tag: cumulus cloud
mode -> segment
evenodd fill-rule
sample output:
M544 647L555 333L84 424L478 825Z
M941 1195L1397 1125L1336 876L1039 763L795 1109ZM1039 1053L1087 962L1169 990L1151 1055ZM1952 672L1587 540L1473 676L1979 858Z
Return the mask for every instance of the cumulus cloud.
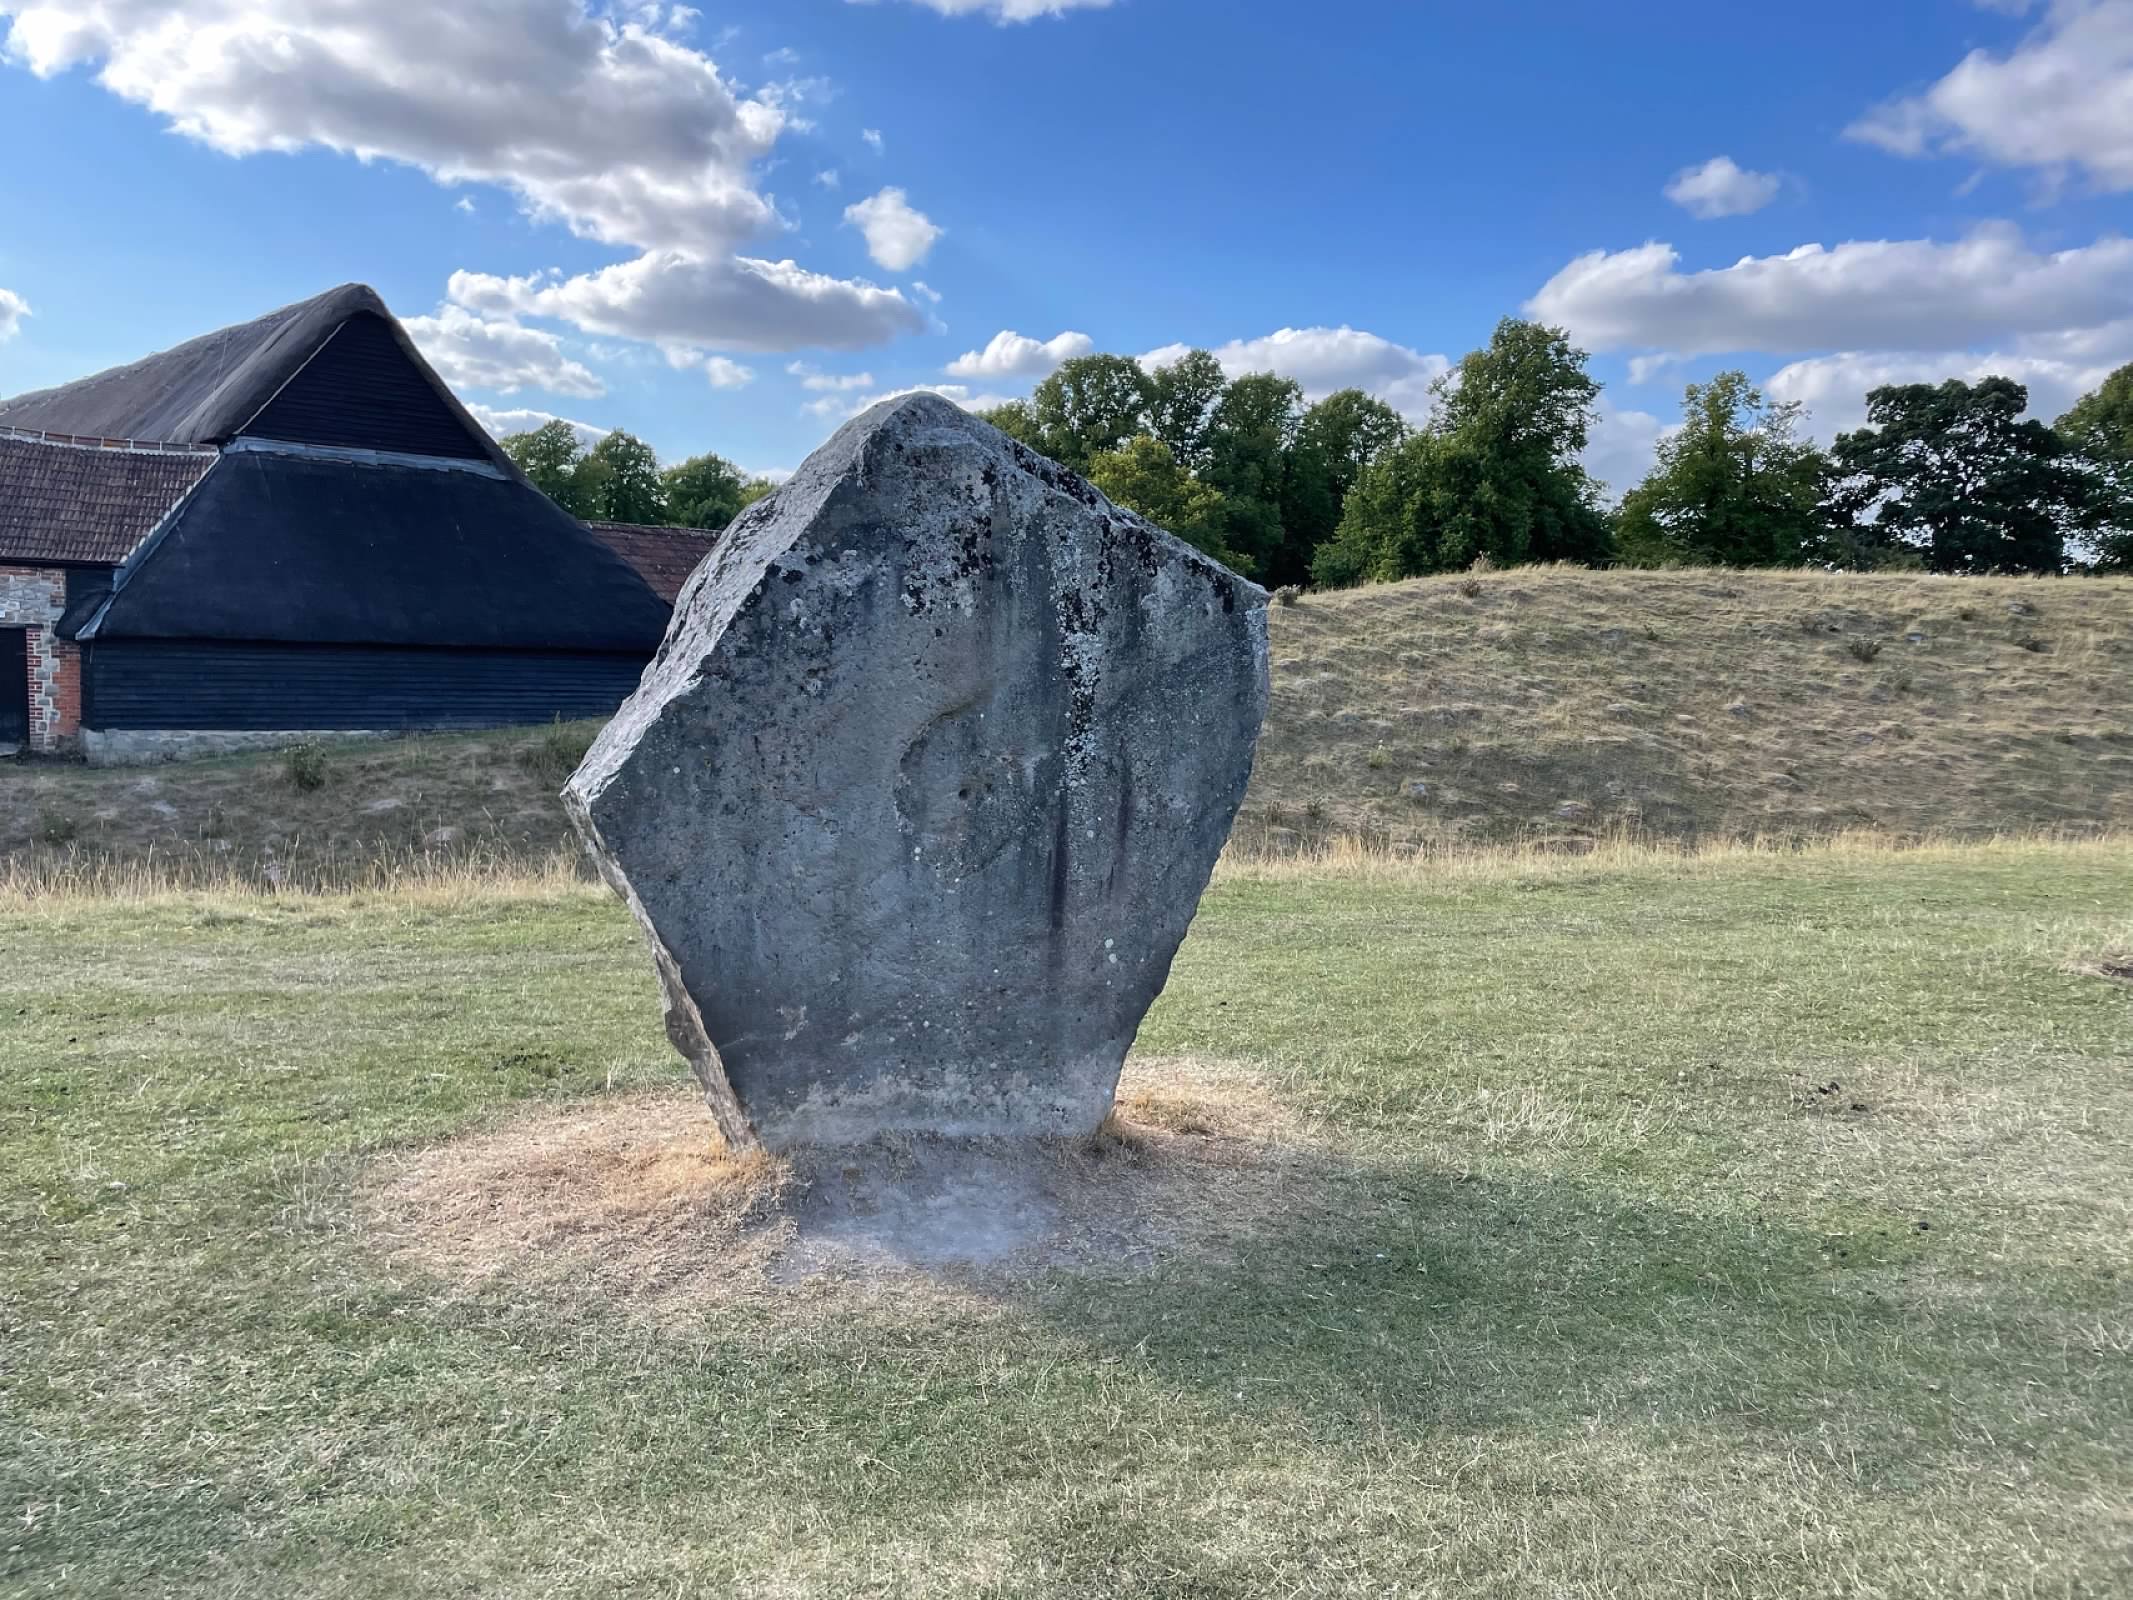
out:
M1633 357L1628 361L1628 382L1635 387L1663 379L1685 363L1685 358L1675 352L1657 352Z
M1046 17L1062 17L1074 10L1107 8L1114 0L914 0L918 4L946 17L985 16L999 24L1023 23ZM875 0L852 0L852 3L872 4Z
M6 52L41 77L93 64L104 88L163 117L177 131L232 156L317 147L414 166L444 182L490 182L516 193L535 216L562 221L582 236L635 247L723 250L775 218L749 177L785 125L785 112L763 99L741 95L709 57L646 23L591 16L576 0L466 0L449 8L347 4L343 0L19 0L12 5Z
M872 128L862 129L861 137L872 149L879 153L885 149L884 137L880 130Z
M2091 327L2121 317L2133 292L2133 241L2111 238L2049 254L2033 251L2010 225L1989 225L1952 244L1922 240L1807 244L1784 255L1745 258L1727 267L1684 273L1678 253L1664 242L1581 256L1562 269L1526 304L1529 314L1564 327L1591 348L1662 350L1687 355L1740 351L1808 354L1848 348L1943 350L2010 336Z
M910 206L905 190L891 186L845 208L844 221L861 229L871 258L887 271L903 272L923 261L943 231L921 212Z
M1988 376L2006 376L2029 389L2029 413L2051 421L2133 356L2133 322L2116 324L2115 343L2094 343L2086 357L2052 350L2057 341L2045 340L2041 348L2017 348L1984 352L1842 352L1789 363L1765 380L1764 389L1776 399L1803 402L1809 410L1811 433L1825 440L1866 422L1866 396L1872 388L1891 384L1937 383L1950 379L1973 383Z
M925 330L925 315L894 290L810 272L790 260L775 262L745 258L709 262L683 252L656 252L585 274L508 277L461 271L451 275L447 293L452 302L483 313L551 316L593 333L738 351L779 352L807 346L852 349L879 343L899 333Z
M12 338L19 330L21 320L31 314L27 301L16 292L0 287L0 343Z
M829 92L819 80L797 80L745 91L687 39L690 8L652 4L589 6L578 0L466 0L449 7L351 4L343 0L4 0L6 57L42 76L89 67L106 90L159 116L176 132L233 156L318 149L414 167L446 185L488 183L515 195L528 216L639 254L635 260L565 285L544 284L540 312L633 338L710 344L737 330L734 349L782 349L879 341L927 324L894 293L738 254L748 237L786 226L756 176L783 131L802 127L791 107ZM633 287L633 309L608 304L608 295Z
M1093 352L1095 342L1086 333L1067 331L1043 342L1005 329L994 336L982 350L969 351L948 364L945 370L951 376L979 379L1042 378L1067 360Z
M1270 371L1296 380L1311 401L1343 388L1359 388L1387 402L1412 420L1423 420L1433 408L1431 385L1451 368L1450 359L1440 354L1423 354L1375 334L1345 327L1284 328L1261 338L1233 341L1212 350L1228 376ZM1189 347L1176 343L1142 355L1141 366L1152 369L1183 356Z
M876 381L872 373L840 374L825 373L808 363L795 361L787 366L787 373L799 379L803 389L820 393L846 393L874 388Z
M803 407L807 414L840 422L856 416L878 404L916 393L932 393L947 399L967 410L975 412L992 409L1008 402L1015 397L991 392L975 391L970 386L957 384L926 384L897 389L880 394L864 394L855 398L827 395Z
M1862 117L1847 130L1849 136L1902 156L1962 154L2002 167L2040 169L2053 179L2078 170L2099 187L2114 192L2133 190L2133 0L2053 0L2041 24L2008 54L1976 49L1922 93L1892 99Z
M1679 424L1665 424L1654 414L1639 410L1618 410L1602 397L1581 463L1588 474L1602 485L1607 497L1614 500L1641 481L1653 463L1656 444Z
M612 430L602 426L579 421L537 409L521 408L500 409L472 402L466 407L473 416L494 438L501 439L513 434L533 431L549 422L562 421L568 424L582 445L589 447Z
M1707 220L1754 213L1776 198L1782 184L1778 176L1740 168L1729 156L1719 155L1697 166L1686 168L1675 174L1665 188L1665 196L1697 218Z
M752 369L724 357L714 355L705 358L701 365L712 388L727 389L743 387L752 382L755 375Z
M605 385L589 368L565 355L560 339L554 334L521 325L508 316L482 316L448 303L436 315L404 318L403 325L425 357L450 387L490 390L509 395L528 388L577 397L596 397L606 393Z

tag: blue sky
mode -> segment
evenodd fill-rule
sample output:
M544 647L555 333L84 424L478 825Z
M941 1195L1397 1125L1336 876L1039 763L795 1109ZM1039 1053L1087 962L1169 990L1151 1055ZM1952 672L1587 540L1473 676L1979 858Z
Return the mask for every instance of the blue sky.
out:
M2133 0L1809 0L1789 6L1322 0L765 0L689 7L520 0L351 8L341 0L1 0L0 137L13 152L0 181L0 394L65 380L354 278L377 285L464 398L509 423L547 415L633 430L670 459L710 447L755 470L789 468L869 397L927 384L972 402L1024 393L1065 353L1208 345L1237 370L1285 370L1315 394L1355 382L1423 416L1429 380L1509 313L1542 314L1585 342L1608 389L1591 465L1619 488L1635 478L1687 381L1730 365L1811 406L1818 434L1854 424L1871 383L2001 370L2026 381L2049 416L2133 351Z

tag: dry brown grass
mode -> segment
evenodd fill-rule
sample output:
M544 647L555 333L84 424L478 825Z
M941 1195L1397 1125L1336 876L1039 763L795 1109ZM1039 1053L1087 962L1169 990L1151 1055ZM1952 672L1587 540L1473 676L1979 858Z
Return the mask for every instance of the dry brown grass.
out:
M1858 828L1905 836L2133 827L2133 581L1522 568L1317 594L1272 609L1273 701L1236 842L1241 854L1282 854L1343 836L1429 850L1522 843L1575 849L1616 837L1677 843L1812 837ZM158 882L348 888L457 870L510 871L576 851L555 793L590 724L329 746L318 789L300 789L277 754L118 770L0 762L0 868L16 882L91 880L146 864Z
M1434 847L1540 837L1575 841L1618 832L1678 840L1798 837L1864 827L1904 835L2133 825L2133 582L1693 570L1658 573L1529 568L1324 593L1271 613L1274 698L1239 836L1246 845L1281 850L1340 833Z
M1079 1141L951 1141L898 1137L792 1158L728 1151L693 1091L663 1090L525 1112L439 1145L380 1158L360 1191L364 1232L377 1253L468 1292L499 1283L532 1293L585 1290L664 1317L741 1301L791 1301L818 1315L844 1292L966 1292L1052 1268L1099 1274L1143 1270L1181 1255L1221 1260L1267 1218L1319 1203L1336 1174L1305 1126L1249 1069L1201 1058L1133 1063L1103 1130Z
M0 857L50 873L99 869L101 862L155 863L162 874L353 884L375 869L397 870L411 861L535 863L574 842L555 794L597 724L577 723L466 734L323 743L299 770L286 752L224 757L150 767L96 769L56 762L0 763Z

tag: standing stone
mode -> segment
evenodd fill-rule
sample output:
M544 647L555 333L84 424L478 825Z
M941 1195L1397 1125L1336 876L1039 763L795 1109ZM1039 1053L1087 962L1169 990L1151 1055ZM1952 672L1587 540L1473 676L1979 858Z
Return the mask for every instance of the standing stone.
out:
M692 1064L728 1139L777 1147L858 1141L892 1129L963 1135L1089 1133L1108 1113L1125 1053L1166 976L1243 796L1269 689L1265 592L1104 497L1085 482L939 397L922 394L878 405L837 432L777 493L744 512L686 584L659 655L567 785L564 800L596 860L643 926L666 990L669 1036Z

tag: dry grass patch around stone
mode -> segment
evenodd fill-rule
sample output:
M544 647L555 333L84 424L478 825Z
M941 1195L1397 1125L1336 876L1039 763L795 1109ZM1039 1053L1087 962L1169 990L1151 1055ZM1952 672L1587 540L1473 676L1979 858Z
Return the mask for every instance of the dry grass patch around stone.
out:
M1112 1277L1147 1270L1179 1257L1231 1260L1269 1218L1322 1204L1340 1166L1249 1069L1197 1057L1129 1063L1115 1109L1098 1135L1080 1140L953 1140L903 1135L788 1157L729 1151L690 1089L645 1091L589 1104L544 1107L431 1147L381 1158L358 1193L364 1232L375 1251L469 1291L502 1282L537 1289L585 1288L667 1314L697 1306L769 1299L801 1287L869 1292L886 1286L978 1289L1053 1270Z

